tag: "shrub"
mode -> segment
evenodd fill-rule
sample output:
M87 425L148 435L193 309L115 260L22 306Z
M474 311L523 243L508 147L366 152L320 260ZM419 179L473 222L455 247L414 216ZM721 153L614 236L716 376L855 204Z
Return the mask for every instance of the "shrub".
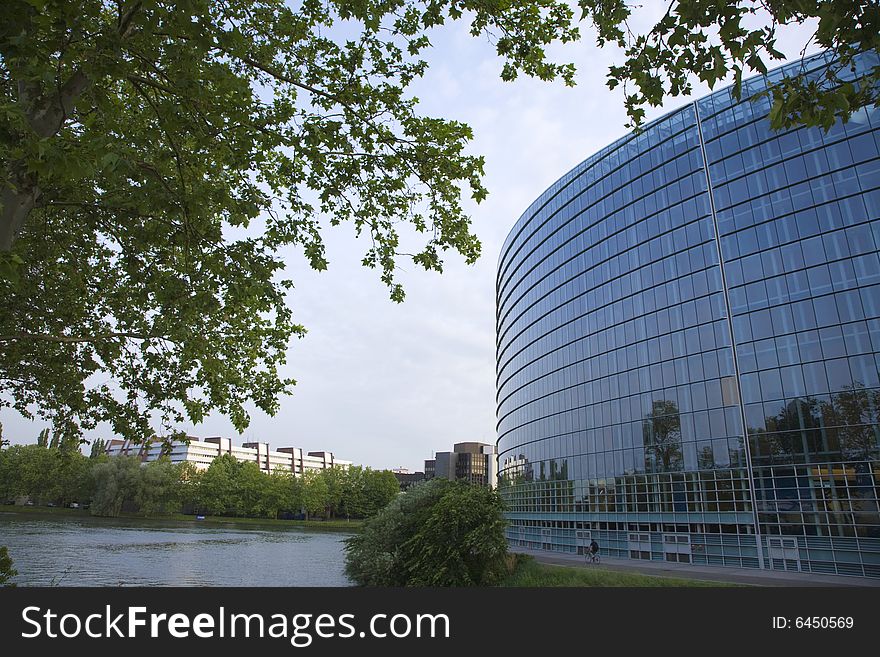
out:
M400 495L364 525L360 533L346 541L346 572L357 584L369 586L476 586L497 584L505 576L507 547L504 532L505 523L501 499L496 492L464 483L435 479L412 487L404 494Z
M6 547L4 546L0 546L0 586L7 586L11 587L16 586L9 581L19 573L13 568L13 563Z

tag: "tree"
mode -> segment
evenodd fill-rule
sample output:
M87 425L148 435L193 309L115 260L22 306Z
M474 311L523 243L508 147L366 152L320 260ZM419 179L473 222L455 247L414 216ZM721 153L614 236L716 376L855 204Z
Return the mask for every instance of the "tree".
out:
M815 22L816 28L810 40L831 52L833 56L814 76L803 72L773 83L767 92L772 97L771 124L776 129L802 124L830 129L836 120L846 121L860 107L880 105L880 64L874 55L868 61L867 73L859 80L853 80L853 66L859 56L880 46L880 10L875 0L775 0L771 2L756 2L752 0L672 0L660 20L645 34L631 30L628 21L637 6L625 0L579 0L583 18L589 18L595 27L599 46L611 43L624 49L625 57L622 63L610 66L608 86L624 85L627 112L633 126L642 125L646 105L659 106L667 96L688 95L692 90L692 76L712 87L732 73L734 97L741 97L743 75L749 70L766 74L768 61L787 57L776 47L779 26Z
M382 509L399 494L399 484L393 473L387 470L377 471L359 466L353 466L340 472L339 512L349 518L367 518L372 516Z
M364 472L362 517L370 517L376 514L395 498L400 492L399 484L393 473L388 470L376 471L366 467Z
M833 403L823 403L824 415L828 417L834 425L838 426L838 435L843 458L850 460L863 460L868 461L876 459L880 445L880 391L866 389L862 382L855 382L833 395Z
M104 462L95 463L92 468L92 475L95 487L90 509L91 515L116 517L121 514L125 502L135 502L141 486L142 471L140 458L132 456L119 456Z
M182 435L173 428L184 419L197 423L213 410L227 414L240 432L249 425L248 403L272 415L295 382L279 375L291 337L304 334L284 300L293 283L284 277L280 248L298 246L316 270L328 267L322 239L325 226L349 222L370 241L362 263L378 270L394 301L404 298L394 274L400 257L428 270L443 270L443 251L458 251L469 264L479 256L480 245L461 206L462 193L483 200L483 159L464 152L472 130L459 122L421 116L407 87L425 72L429 32L449 21L469 20L472 35L488 37L505 63L501 77L508 81L522 74L574 84L574 66L549 62L545 47L581 36L573 10L563 1L334 0L288 4L280 0L82 0L7 0L0 30L0 377L9 394L0 401L29 417L35 412L61 429L78 431L106 420L123 437L137 441L155 438L151 420L161 421L168 442ZM878 99L876 64L860 82L847 79L855 56L877 45L880 18L873 0L774 0L672 0L665 16L646 34L633 33L626 24L633 8L624 0L579 0L582 18L595 24L599 44L616 43L626 49L626 61L610 70L609 85L635 84L625 99L633 125L641 124L645 106L691 90L689 73L711 85L732 71L737 89L744 69L766 70L765 59L779 57L775 39L777 25L819 19L815 40L838 56L819 79L793 78L771 88L774 126L802 123L825 126ZM767 13L764 27L743 27L762 11Z
M177 470L178 478L176 484L175 497L182 512L187 513L191 513L197 510L200 493L200 484L202 473L192 462L185 461L177 465Z
M14 445L5 451L4 480L1 485L6 497L28 496L36 503L42 503L55 500L57 489L58 458L57 453L39 445Z
M92 441L89 459L96 460L106 456L107 450L107 443L102 438L98 438Z
M258 517L267 515L266 503L269 491L271 477L261 471L258 465L253 462L243 462L236 472L235 479L235 487L237 491L238 506L232 510L235 515L254 517Z
M325 512L328 505L329 497L329 491L327 483L320 471L309 470L304 473L301 478L302 485L301 490L301 495L302 507L306 514L306 519L311 515Z
M90 496L90 463L78 449L79 443L77 439L59 441L56 448L38 445L17 445L0 453L0 500L5 501L21 496L27 496L37 503L58 502L64 506L73 501L87 500Z
M291 476L285 492L286 496L286 506L293 512L299 515L303 512L305 495L304 492L305 485L302 477Z
M9 458L6 450L0 450L0 504L6 504L15 495L10 492L9 481L11 477L11 472L9 468Z
M232 455L224 454L213 459L209 467L200 475L197 499L197 507L204 512L215 515L223 515L240 506L238 495L235 484L236 474L241 465Z
M179 511L181 504L179 483L180 479L180 467L172 463L166 456L155 461L150 462L143 466L136 494L134 499L141 514L148 516L160 513L173 513Z
M366 473L363 467L352 465L346 471L346 475L343 481L341 501L340 504L340 513L346 516L346 518L362 518L366 516L365 507L366 509L365 492L364 494Z
M346 573L358 584L368 586L467 586L497 584L504 572L504 558L507 552L502 504L497 492L462 482L434 479L414 485L406 492L398 496L374 517L366 522L360 533L346 541Z
M424 269L442 271L444 250L457 251L471 264L481 251L460 202L463 192L483 200L483 159L464 153L472 130L459 122L421 116L406 89L427 67L419 56L430 44L426 31L467 15L474 36L498 31L496 46L509 78L519 71L544 79L571 75L571 68L546 61L544 45L574 38L568 7L546 0L510 4L476 0L449 3L438 0L287 2L280 0L83 0L8 0L0 27L0 356L0 378L9 395L0 401L29 416L35 411L59 427L90 428L106 420L117 434L136 441L154 439L153 419L162 423L169 441L179 436L173 426L185 419L197 423L213 410L226 414L240 432L249 424L248 403L272 415L295 382L278 374L291 338L304 333L284 301L292 282L284 278L280 248L300 247L315 270L327 268L321 229L347 221L369 241L362 264L378 269L395 302L404 298L394 271L403 256Z
M340 509L345 488L344 483L348 476L348 472L339 466L334 466L320 471L320 475L327 487L327 493L325 515L328 519L334 518Z
M488 488L459 482L442 495L416 533L401 546L401 556L409 586L485 586L498 584L505 575L504 558L507 553L507 543L504 531L507 524L503 514L503 505L498 493Z
M13 562L8 553L8 549L4 546L0 546L0 586L13 587L16 585L9 581L19 573L13 567Z
M645 466L646 472L665 472L681 470L683 463L681 444L681 424L680 415L677 405L671 400L654 400L652 404L652 410L643 421L643 434L645 454Z
M79 440L74 436L61 441L59 448L55 453L57 461L55 480L56 485L54 497L62 506L66 506L72 502L84 502L90 498L92 485L91 468L95 462L84 456L79 449Z
M280 512L285 511L298 511L299 507L292 504L291 487L291 481L293 478L290 472L282 469L280 466L267 477L263 504L267 515L272 518L277 519Z

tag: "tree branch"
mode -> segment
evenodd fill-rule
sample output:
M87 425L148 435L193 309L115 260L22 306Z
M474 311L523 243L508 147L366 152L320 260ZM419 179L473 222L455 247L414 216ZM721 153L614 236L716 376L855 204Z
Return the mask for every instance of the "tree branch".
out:
M169 339L165 336L148 334L125 332L114 332L101 335L91 336L58 336L46 334L37 334L25 333L4 335L0 335L0 342L12 342L28 340L36 341L62 343L77 343L96 342L106 340L122 338L127 338L143 340L160 338L165 340Z
M18 80L19 100L29 125L36 135L41 138L52 137L60 131L67 119L68 108L73 107L79 97L94 82L79 68L51 95L47 95L40 99L36 97L38 89L35 83ZM8 163L7 168L7 180L18 179L15 186L6 185L2 192L2 208L0 212L0 252L7 252L11 250L13 242L30 214L41 192L39 182L35 176L30 177L14 176L18 163ZM142 6L142 0L136 0L124 12L121 5L116 31L123 40L130 36L134 28L134 19Z

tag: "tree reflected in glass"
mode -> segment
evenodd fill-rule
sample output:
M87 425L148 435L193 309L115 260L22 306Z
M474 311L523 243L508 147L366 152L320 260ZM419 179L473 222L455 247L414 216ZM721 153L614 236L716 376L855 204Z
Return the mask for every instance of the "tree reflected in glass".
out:
M645 472L659 472L680 471L683 466L683 458L681 444L681 424L680 413L676 403L670 400L653 400L651 412L644 417L643 424L643 433L645 456Z

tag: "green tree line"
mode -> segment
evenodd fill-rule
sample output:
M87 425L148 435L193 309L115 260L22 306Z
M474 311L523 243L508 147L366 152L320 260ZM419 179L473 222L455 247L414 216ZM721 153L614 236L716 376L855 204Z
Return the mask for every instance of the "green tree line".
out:
M88 505L92 515L116 516L129 511L148 516L181 512L246 517L366 518L373 515L398 495L399 487L393 473L358 466L307 472L297 477L280 469L270 474L263 473L255 463L240 462L230 455L219 456L203 471L188 463L172 463L167 457L144 464L134 456L108 457L99 444L88 458L79 450L79 440L50 440L45 433L36 445L14 445L0 452L0 503L26 496L36 504Z

